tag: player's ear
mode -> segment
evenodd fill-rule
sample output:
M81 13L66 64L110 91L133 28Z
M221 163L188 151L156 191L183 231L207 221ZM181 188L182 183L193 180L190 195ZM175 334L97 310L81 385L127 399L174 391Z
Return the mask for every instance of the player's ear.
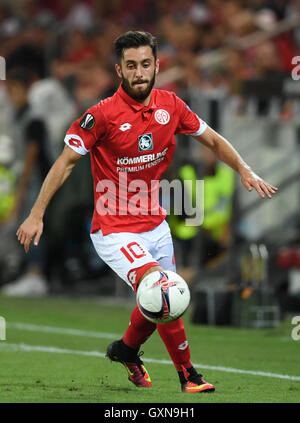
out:
M121 68L119 64L116 64L115 67L115 69L119 77L122 78L122 73Z
M159 63L160 65L159 59L157 59L155 65L155 73L158 74L159 70Z

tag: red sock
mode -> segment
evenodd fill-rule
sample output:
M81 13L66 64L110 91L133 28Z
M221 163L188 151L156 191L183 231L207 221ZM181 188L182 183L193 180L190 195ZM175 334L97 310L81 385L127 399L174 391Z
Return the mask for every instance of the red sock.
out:
M159 334L165 344L168 351L177 371L181 371L188 368L192 367L192 364L190 360L190 351L182 319L181 318L173 322L162 325L158 324L157 327Z
M125 344L131 348L135 349L139 349L141 345L149 338L156 328L156 324L149 321L142 315L137 306L133 310L131 317L130 323L122 339Z

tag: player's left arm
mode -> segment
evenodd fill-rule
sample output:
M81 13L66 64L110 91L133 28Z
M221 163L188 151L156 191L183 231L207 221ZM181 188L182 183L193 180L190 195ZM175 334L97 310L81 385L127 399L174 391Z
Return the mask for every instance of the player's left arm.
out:
M248 191L252 191L253 187L257 192L263 199L267 194L267 197L272 198L271 194L275 194L278 189L265 181L254 172L230 143L223 137L211 128L208 126L204 132L200 135L193 135L193 138L212 150L217 157L239 173L241 178L241 181Z

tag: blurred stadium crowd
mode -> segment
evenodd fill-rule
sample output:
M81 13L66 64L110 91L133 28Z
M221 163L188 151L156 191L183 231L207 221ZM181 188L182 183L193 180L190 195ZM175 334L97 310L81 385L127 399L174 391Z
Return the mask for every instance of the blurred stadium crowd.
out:
M39 79L52 76L62 83L79 109L83 109L113 92L118 83L114 70L113 40L120 34L130 29L142 28L155 34L159 41L161 72L179 65L185 69L180 80L175 83L163 83L162 88L177 90L188 83L198 85L204 90L219 84L226 86L230 94L237 94L239 90L239 81L248 78L260 78L285 73L290 74L293 66L290 60L299 52L300 34L299 28L251 48L242 50L238 48L240 40L260 30L272 30L281 20L295 17L300 8L298 0L201 0L175 0L171 2L166 0L113 0L109 2L93 0L64 0L60 1L40 0L18 0L13 2L1 1L0 10L0 55L6 58L8 72L12 67L23 66L35 73L34 78ZM212 74L201 73L197 65L201 60L201 55L227 46L226 58L220 71Z
M106 269L91 252L87 236L93 199L88 160L83 160L72 176L72 184L67 182L49 209L46 219L46 235L39 248L26 259L15 240L15 229L30 209L49 167L63 147L64 133L72 121L83 113L89 106L114 93L119 84L114 68L115 60L112 43L116 37L130 29L144 29L157 36L159 44L160 74L156 87L181 93L188 85L206 91L221 87L229 97L236 100L238 114L243 111L242 82L249 79L270 79L279 80L291 74L293 56L299 55L300 39L300 28L295 27L272 38L248 45L247 41L262 31L273 31L282 21L292 21L300 12L300 3L296 0L112 0L20 0L10 1L0 0L0 55L6 60L6 80L0 81L0 229L1 241L0 286L15 280L24 283L19 290L6 290L7 294L26 295L34 284L37 294L45 293L44 280L52 277L53 271L60 268L58 277L62 280L82 278L92 274L98 275ZM211 53L222 52L222 64L212 69L205 66ZM292 118L292 112L287 103L280 114L283 119ZM79 245L82 262L88 263L88 269L79 263L74 252ZM28 279L28 269L32 270Z

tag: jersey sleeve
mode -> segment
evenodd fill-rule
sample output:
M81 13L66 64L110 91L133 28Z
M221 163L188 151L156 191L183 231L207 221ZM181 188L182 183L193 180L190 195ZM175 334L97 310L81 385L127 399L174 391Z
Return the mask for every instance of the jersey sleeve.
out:
M200 135L206 130L207 126L206 122L199 118L197 114L193 112L187 104L182 100L176 96L176 109L179 114L179 119L175 134L179 134Z
M99 105L95 105L88 109L80 118L73 122L68 130L64 139L65 143L76 152L82 155L84 155L89 152L98 141L105 135L106 129L106 121L103 113Z

